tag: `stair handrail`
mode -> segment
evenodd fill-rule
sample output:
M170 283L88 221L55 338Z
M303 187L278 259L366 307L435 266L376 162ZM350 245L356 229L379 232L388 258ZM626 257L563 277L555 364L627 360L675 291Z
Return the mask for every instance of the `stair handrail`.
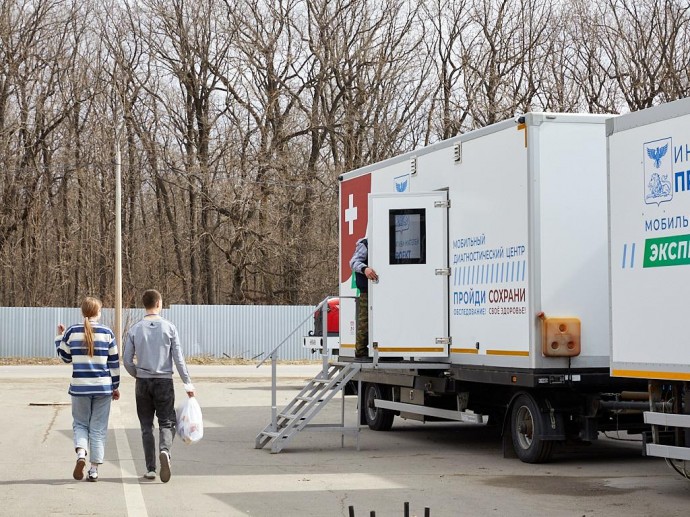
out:
M323 305L327 303L327 301L332 297L326 297L313 309L307 317L303 320L267 355L256 365L256 368L260 367L263 364L276 353L309 319L313 318L313 314L318 311L322 309Z
M318 311L323 311L322 324L322 345L321 349L323 374L326 375L328 370L327 322L327 316L323 306L328 307L328 301L331 297L327 295L310 313L298 326L294 329L266 356L256 365L256 368L260 367L270 357L271 361L272 379L271 402L271 428L274 432L278 430L277 419L277 366L278 350Z

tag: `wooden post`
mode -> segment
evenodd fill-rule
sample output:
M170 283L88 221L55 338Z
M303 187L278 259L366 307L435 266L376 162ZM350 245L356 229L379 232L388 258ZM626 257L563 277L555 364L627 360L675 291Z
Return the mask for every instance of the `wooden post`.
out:
M121 209L121 161L120 136L119 129L116 133L115 179L115 284L114 288L115 292L114 309L115 314L114 325L114 331L118 348L119 357L122 357L122 334L123 330L122 325L122 232Z

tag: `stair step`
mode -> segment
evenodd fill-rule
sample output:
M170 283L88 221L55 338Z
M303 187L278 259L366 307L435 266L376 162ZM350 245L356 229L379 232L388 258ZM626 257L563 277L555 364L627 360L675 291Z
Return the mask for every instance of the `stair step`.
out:
M316 397L309 397L303 396L299 396L295 399L306 402L310 402L316 400ZM322 399L318 399L318 402L322 402L324 400Z
M296 434L307 429L311 431L339 431L343 433L359 432L359 428L347 428L342 425L320 424L308 424L323 407L327 400L331 400L337 391L343 389L345 378L351 378L360 368L344 368L330 368L326 377L318 377L311 379L301 392L302 394L295 397L277 416L278 420L273 424L278 428L273 432L273 426L269 426L257 436L256 448L263 448L268 437L268 443L272 443L271 452L280 452Z
M304 417L302 417L298 414L294 413L290 414L291 413L279 413L278 416L286 419L291 420L299 418L300 420L304 420Z

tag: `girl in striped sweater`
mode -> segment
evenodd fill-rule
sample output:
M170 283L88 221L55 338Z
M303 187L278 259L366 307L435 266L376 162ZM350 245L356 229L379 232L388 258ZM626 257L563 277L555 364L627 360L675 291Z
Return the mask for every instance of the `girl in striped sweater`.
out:
M73 325L66 329L63 324L58 324L58 335L55 341L58 356L66 363L72 363L72 378L68 392L72 399L72 407L74 442L77 458L73 474L74 479L79 480L83 479L86 462L87 447L91 455L91 466L88 472L88 481L98 481L98 467L103 461L105 444L111 400L119 400L119 356L114 334L111 329L98 323L101 313L101 303L97 298L87 297L83 300L81 308L84 319L83 323Z

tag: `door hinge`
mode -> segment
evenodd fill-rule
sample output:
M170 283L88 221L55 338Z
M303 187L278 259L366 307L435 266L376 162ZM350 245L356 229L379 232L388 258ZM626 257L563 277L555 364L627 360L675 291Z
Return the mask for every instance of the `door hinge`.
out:
M437 208L450 208L451 205L450 200L444 200L440 201L435 201L434 203L434 207Z
M452 337L440 337L435 339L435 343L438 345L451 345L452 343Z
M451 274L451 269L449 268L439 268L435 269L435 275L442 276L450 276Z

